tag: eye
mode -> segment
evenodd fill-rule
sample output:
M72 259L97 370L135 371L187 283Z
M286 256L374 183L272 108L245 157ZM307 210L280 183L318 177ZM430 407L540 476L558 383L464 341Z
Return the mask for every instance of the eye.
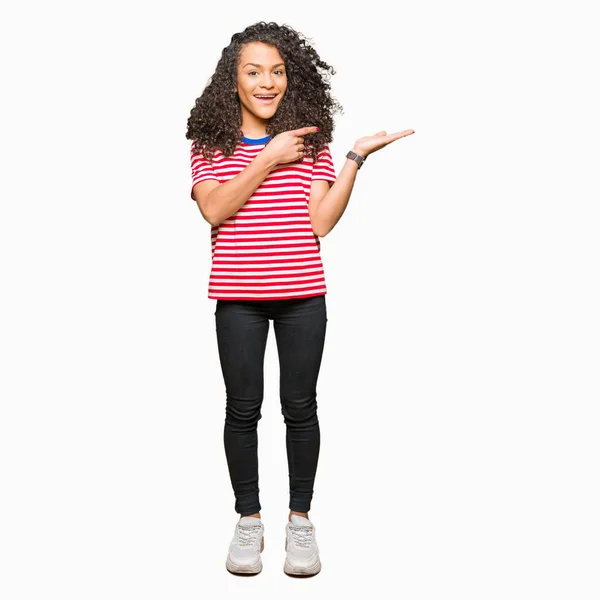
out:
M256 71L251 71L247 73L249 74L247 75L258 74L258 72ZM274 72L276 73L281 73L283 76L284 72L284 71L279 69Z

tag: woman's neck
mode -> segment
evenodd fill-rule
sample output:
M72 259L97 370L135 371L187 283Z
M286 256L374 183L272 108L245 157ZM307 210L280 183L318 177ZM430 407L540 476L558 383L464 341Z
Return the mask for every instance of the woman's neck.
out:
M263 138L269 135L268 133L264 132L259 133L255 132L250 133L246 131L241 132L243 133L244 137L246 137L250 139L258 139Z

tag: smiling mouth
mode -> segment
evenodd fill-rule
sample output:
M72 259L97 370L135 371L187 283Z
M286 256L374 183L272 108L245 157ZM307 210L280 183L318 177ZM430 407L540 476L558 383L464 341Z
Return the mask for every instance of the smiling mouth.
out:
M274 94L272 95L254 95L255 98L260 102L265 104L269 104L273 102L277 96L279 94Z

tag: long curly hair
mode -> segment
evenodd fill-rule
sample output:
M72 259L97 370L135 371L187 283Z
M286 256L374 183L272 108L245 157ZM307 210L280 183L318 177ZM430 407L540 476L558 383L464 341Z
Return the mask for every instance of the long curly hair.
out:
M201 96L197 99L189 117L186 138L194 141L194 153L202 153L210 163L217 148L226 156L231 156L242 139L242 115L239 97L234 91L237 84L237 67L244 45L254 42L261 42L276 47L285 63L287 78L287 87L278 109L268 123L266 129L271 138L282 132L308 126L318 126L320 131L310 134L310 142L305 139L305 155L310 154L316 163L318 151L332 140L332 134L335 126L333 116L335 112L343 113L343 108L330 94L329 76L335 74L334 68L323 61L304 36L287 25L261 21L232 36L230 44L224 48L214 73L208 82Z

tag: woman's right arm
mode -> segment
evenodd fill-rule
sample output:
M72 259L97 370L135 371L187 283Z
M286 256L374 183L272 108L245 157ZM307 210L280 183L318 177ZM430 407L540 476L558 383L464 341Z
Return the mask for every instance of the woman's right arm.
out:
M193 194L203 218L213 226L218 225L237 212L254 193L274 167L278 164L270 153L262 151L258 153L251 163L238 174L222 184L213 179L200 182L194 185Z
M236 213L253 194L274 167L281 163L286 163L299 160L305 152L304 136L319 130L315 125L292 130L283 132L275 136L264 149L259 152L249 165L236 176L222 184L214 179L208 179L195 184L192 191L194 197L205 220L213 226L218 225Z

